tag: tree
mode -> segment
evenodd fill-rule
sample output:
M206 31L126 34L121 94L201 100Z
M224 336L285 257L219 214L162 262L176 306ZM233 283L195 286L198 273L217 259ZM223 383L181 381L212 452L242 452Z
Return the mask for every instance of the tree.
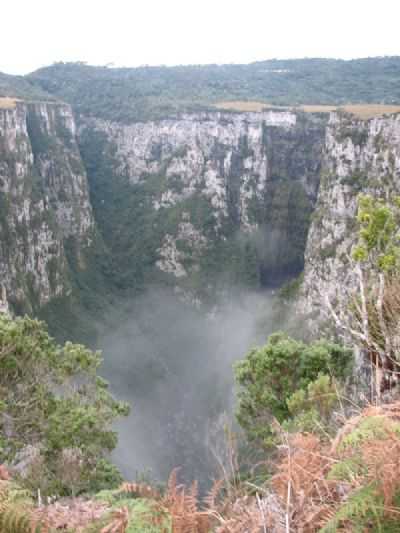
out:
M299 391L303 391L302 400L304 404L305 398L304 394L313 394L316 387L310 389L310 385L317 382L321 386L321 376L327 376L328 382L333 378L343 379L348 374L351 363L351 352L341 346L326 340L321 340L308 344L293 339L283 333L275 333L268 338L268 342L262 347L252 349L247 355L245 359L236 365L235 373L237 382L240 386L239 393L238 421L246 431L250 439L258 441L262 444L268 444L271 436L271 423L275 418L281 423L290 418L298 399L296 395Z
M374 366L374 393L378 401L383 391L397 381L400 368L400 238L399 234L400 222L400 197L394 197L391 205L369 195L359 195L357 221L359 225L359 238L349 261L358 283L356 291L346 291L345 297L347 302L342 298L334 308L330 301L325 300L338 329L354 343Z
M26 317L13 320L6 315L0 315L0 429L3 436L0 441L0 462L12 463L28 445L38 450L42 467L39 478L32 482L43 489L50 486L61 491L71 488L63 485L59 471L59 467L66 455L79 457L83 488L92 484L97 476L102 477L106 455L116 446L117 438L111 427L116 417L127 415L129 410L127 405L114 399L108 391L108 384L97 373L101 360L99 353L93 352L81 345L69 343L59 347L48 334L43 323Z

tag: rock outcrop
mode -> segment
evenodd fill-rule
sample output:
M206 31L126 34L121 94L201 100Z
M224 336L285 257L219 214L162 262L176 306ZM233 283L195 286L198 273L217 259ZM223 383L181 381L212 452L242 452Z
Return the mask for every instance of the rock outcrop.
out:
M311 318L310 322L316 329L323 320L328 320L326 299L333 305L346 301L346 295L357 287L351 256L351 251L358 238L356 229L357 197L360 192L369 193L390 203L392 196L400 193L400 115L395 115L363 121L349 116L333 113L327 127L324 157L318 200L312 217L305 257L305 268L302 295L299 302L299 309Z
M0 277L6 300L2 305L18 312L34 311L54 298L71 292L71 273L86 269L86 259L98 228L108 247L113 263L110 271L119 287L136 287L163 278L198 297L197 288L214 291L215 283L234 269L233 283L251 280L268 286L302 271L306 244L304 282L297 309L319 322L323 319L326 297L334 303L354 282L349 257L356 238L354 222L359 191L368 192L390 199L391 194L400 191L400 117L395 115L365 121L343 114L321 115L287 111L269 111L258 113L213 112L182 115L179 119L125 124L80 116L78 132L70 107L64 104L16 102L14 106L0 110Z
M108 209L108 203L129 195L129 186L137 192L126 209L136 214L151 197L146 209L154 211L148 226L143 227L156 252L155 264L161 271L182 279L198 274L202 258L212 255L217 242L236 238L236 248L242 235L251 236L262 278L267 284L282 271L284 276L301 270L310 214L316 201L326 121L324 117L286 111L270 111L259 113L227 113L214 112L182 115L178 120L125 124L81 117L80 144L94 196L94 209L103 236L129 233L129 228L110 229L110 220L117 217L111 213L103 223L101 213ZM108 243L117 256L120 252L111 238ZM124 250L133 248L133 241L124 239ZM164 232L159 238L154 228L161 226ZM140 220L149 219L144 213ZM112 195L118 188L121 193ZM101 156L96 155L96 145Z
M48 302L53 298L67 293L70 289L69 278L71 253L84 269L85 251L90 246L94 227L85 171L76 142L76 129L71 109L68 105L16 102L12 107L0 110L0 277L3 290L7 295L10 306L17 312L31 312Z

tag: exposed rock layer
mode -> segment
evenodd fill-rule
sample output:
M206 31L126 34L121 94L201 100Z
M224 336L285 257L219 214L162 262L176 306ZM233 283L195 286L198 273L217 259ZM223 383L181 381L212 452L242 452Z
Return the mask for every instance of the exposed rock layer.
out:
M261 283L272 284L279 273L289 276L301 271L307 232L308 236L303 294L298 305L302 312L320 317L326 294L332 301L353 282L348 257L355 241L354 222L357 192L367 191L387 197L400 189L400 118L395 116L364 121L335 113L328 116L272 111L260 113L207 113L184 115L179 119L124 125L81 116L78 137L71 109L68 105L18 102L14 108L0 110L0 272L3 288L14 311L31 311L70 291L72 270L86 269L86 256L98 226L124 280L121 286L133 286L146 277L146 270L158 271L186 289L205 281L212 287L212 277L229 268L219 260L229 248L229 262L254 261ZM252 247L243 246L243 234ZM91 189L90 199L86 171ZM309 233L309 216L313 212Z
M59 104L26 103L19 102L11 109L0 109L0 280L8 299L15 311L30 311L45 304L54 297L67 293L69 289L69 270L66 243L72 246L84 269L84 251L90 244L94 225L88 192L86 176L76 141L75 124L70 106Z
M317 203L310 228L305 257L305 270L302 296L299 303L300 310L310 316L312 324L316 327L324 320L330 320L326 303L328 298L333 306L338 302L345 302L348 294L357 288L351 256L352 249L358 239L356 229L357 197L360 192L369 193L390 203L394 194L400 194L400 115L396 115L363 121L332 113L327 129L320 189Z
M181 279L197 272L201 258L209 254L213 243L242 234L252 236L257 255L262 278L268 285L279 272L288 275L301 269L304 249L310 214L317 196L326 118L284 111L280 112L270 111L261 113L207 113L184 115L178 120L167 120L126 125L95 119L82 119L79 136L84 160L87 165L92 190L98 192L98 198L94 200L95 214L105 211L108 202L117 201L108 191L130 184L138 193L128 209L137 213L136 200L148 184L153 183L152 190L145 193L158 217L156 224L164 224L165 234L156 246L157 252L156 264L161 270ZM107 240L111 216L99 226ZM95 146L101 146L102 160L93 157ZM119 255L112 237L108 245ZM123 247L128 248L134 245L125 239ZM199 204L204 207L202 215L198 216ZM192 271L185 265L190 256ZM118 227L110 235L122 232ZM173 217L175 224L167 224Z

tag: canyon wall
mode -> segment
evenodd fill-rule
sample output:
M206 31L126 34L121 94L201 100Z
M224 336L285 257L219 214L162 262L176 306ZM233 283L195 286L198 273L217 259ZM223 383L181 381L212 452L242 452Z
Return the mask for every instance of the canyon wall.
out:
M71 253L77 260L78 268L85 269L85 252L91 245L94 228L94 222L89 197L86 175L76 141L76 129L71 109L68 105L16 102L12 107L0 110L0 280L2 287L2 300L7 300L15 312L33 312L54 298L68 293L70 289L70 263Z
M79 132L80 148L88 173L94 211L101 233L115 256L120 257L116 270L122 264L136 272L135 280L145 277L140 262L146 261L147 275L152 268L156 276L169 277L180 286L196 290L223 279L239 283L245 278L252 278L255 284L273 284L277 278L285 278L301 271L310 215L317 197L325 131L326 117L285 111L270 111L261 113L203 113L182 115L178 120L165 120L127 125L91 118L81 118Z
M400 195L400 114L366 120L360 120L350 116L333 113L330 118L326 134L326 139L318 200L312 218L305 255L305 266L303 287L298 309L308 316L314 328L318 328L323 321L331 321L327 305L327 299L333 306L345 303L349 293L357 288L352 259L352 250L358 239L356 218L357 210L357 198L360 193L369 194L382 199L389 204L395 195Z
M0 265L2 304L17 312L35 312L56 298L67 296L73 291L77 273L86 271L93 280L92 290L100 292L94 272L101 267L117 289L141 289L154 283L171 285L193 302L200 303L228 286L273 286L300 274L305 263L302 291L296 308L317 326L326 318L326 299L338 302L354 282L351 251L356 239L355 220L358 192L369 192L389 200L393 194L400 192L400 115L363 120L342 113L314 114L286 111L268 111L260 113L211 112L182 115L179 119L125 124L80 116L77 128L70 106L56 103L25 103L18 100L13 107L0 110ZM104 258L94 262L87 259L94 253Z

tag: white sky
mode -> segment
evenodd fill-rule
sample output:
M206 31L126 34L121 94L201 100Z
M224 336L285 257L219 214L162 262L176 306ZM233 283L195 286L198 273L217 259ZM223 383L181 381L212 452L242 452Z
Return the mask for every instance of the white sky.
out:
M15 74L23 74L56 61L71 61L80 60L102 65L113 63L119 66L192 64L205 63L239 63L271 58L308 57L335 57L348 58L387 55L400 55L400 0L128 0L0 0L0 71Z

